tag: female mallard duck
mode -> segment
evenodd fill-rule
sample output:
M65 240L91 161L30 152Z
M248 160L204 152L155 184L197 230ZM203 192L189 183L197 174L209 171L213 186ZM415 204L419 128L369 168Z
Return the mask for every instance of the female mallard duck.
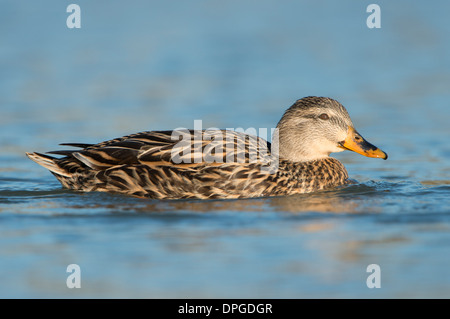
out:
M27 153L29 158L51 171L64 187L81 191L103 191L159 199L171 199L194 198L204 199L279 196L310 192L347 183L348 175L344 166L336 159L329 157L329 153L350 150L366 156L387 159L387 154L366 141L355 129L345 108L338 101L323 97L306 97L295 102L284 114L279 123L271 145L263 139L255 136L228 130L184 130L143 132L95 144L60 144L82 148L78 150L48 152L65 156L57 158L37 153Z

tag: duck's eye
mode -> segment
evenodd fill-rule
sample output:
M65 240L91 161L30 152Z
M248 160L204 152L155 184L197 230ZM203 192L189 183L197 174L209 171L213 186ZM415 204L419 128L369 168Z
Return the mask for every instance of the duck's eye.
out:
M324 113L320 115L319 114L319 118L323 120L328 120L329 118L328 114Z

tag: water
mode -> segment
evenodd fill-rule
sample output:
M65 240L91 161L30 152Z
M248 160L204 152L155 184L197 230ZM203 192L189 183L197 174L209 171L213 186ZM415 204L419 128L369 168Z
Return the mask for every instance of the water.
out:
M2 1L0 13L0 149L0 297L46 298L51 297L222 298L261 297L279 298L332 297L357 298L450 298L450 173L449 115L450 79L449 4L443 0L430 7L419 1L378 1L382 11L382 29L367 29L365 4L348 1L257 1L180 1L168 2L136 1L129 5L121 1L81 1L82 27L78 31L66 28L66 4L55 1ZM359 133L389 154L388 161L366 158L351 152L334 154L347 168L355 184L333 190L282 198L210 201L153 201L99 193L82 194L62 189L52 175L25 157L23 152L56 150L61 142L96 142L140 131L193 126L194 119L202 119L204 128L274 127L285 109L297 99L309 95L330 96L345 104ZM78 264L81 269L81 289L67 289L67 265ZM366 267L377 263L381 270L381 288L368 289Z

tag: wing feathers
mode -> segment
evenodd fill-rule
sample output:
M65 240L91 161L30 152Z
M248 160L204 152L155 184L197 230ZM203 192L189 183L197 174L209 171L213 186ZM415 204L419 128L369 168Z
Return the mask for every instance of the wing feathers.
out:
M165 166L171 166L183 168L199 166L207 163L214 166L224 163L248 163L252 162L266 163L267 159L263 155L269 155L270 151L260 152L261 146L269 145L266 141L258 137L238 132L222 130L209 130L203 131L174 131L155 131L143 132L95 144L71 143L64 143L59 145L83 148L77 151L64 150L48 152L54 154L75 158L85 165L95 170L104 170L112 167L126 164L130 165Z

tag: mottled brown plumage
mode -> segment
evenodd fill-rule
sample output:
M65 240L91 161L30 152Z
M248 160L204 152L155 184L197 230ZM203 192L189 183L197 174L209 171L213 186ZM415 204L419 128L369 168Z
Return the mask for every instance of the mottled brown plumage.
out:
M95 144L61 144L82 149L48 152L64 156L59 158L37 153L26 153L32 160L49 169L66 188L82 191L103 191L159 199L173 199L192 198L205 199L280 196L310 192L345 184L348 178L347 171L339 161L327 155L332 152L350 149L367 156L384 158L388 156L364 140L356 142L361 149L348 144L349 135L361 136L355 131L349 132L353 129L353 125L344 107L336 101L328 98L309 97L299 100L285 112L277 127L279 135L275 135L272 145L263 139L255 136L232 131L218 130L206 130L200 131L188 130L143 132Z

